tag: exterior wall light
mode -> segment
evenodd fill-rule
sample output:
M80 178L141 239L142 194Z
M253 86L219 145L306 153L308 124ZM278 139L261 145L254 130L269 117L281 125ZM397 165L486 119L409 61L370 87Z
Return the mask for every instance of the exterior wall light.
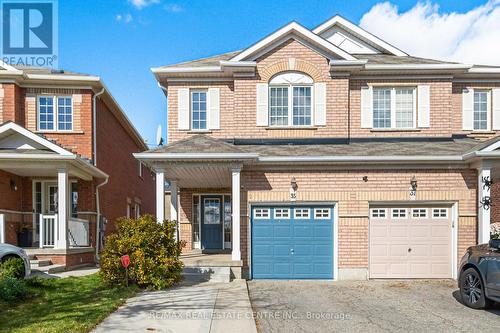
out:
M298 188L298 187L295 177L292 177L291 182L291 188L294 189L292 190L296 192Z
M417 189L417 181L415 176L413 176L410 182L411 188L412 191L416 191Z
M10 186L11 190L16 191L18 190L17 184L16 184L15 180L11 179L10 182Z

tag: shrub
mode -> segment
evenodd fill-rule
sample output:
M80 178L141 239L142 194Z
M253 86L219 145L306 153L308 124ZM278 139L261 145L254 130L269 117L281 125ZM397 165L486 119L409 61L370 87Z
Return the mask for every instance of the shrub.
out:
M162 224L157 223L154 217L150 215L144 215L137 219L118 219L117 224L117 233L108 236L101 256L101 267L100 274L105 282L124 284L126 273L121 264L121 256L130 255L130 264L128 268L128 279L130 283L135 283L139 286L154 289L161 289L169 287L181 280L181 274L183 265L179 258L184 242L175 242L175 222L166 221Z
M28 294L28 290L25 284L25 281L9 276L2 276L0 279L0 299L6 302L12 302L21 299L25 298Z
M16 279L20 279L24 278L25 274L25 269L23 260L17 257L11 257L4 261L0 264L0 276L3 277L11 277Z

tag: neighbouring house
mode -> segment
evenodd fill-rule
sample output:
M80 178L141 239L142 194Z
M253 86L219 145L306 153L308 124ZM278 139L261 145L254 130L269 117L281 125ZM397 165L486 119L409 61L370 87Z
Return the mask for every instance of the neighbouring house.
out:
M457 261L468 246L488 241L491 218L500 218L498 188L490 182L499 176L500 156L500 67L470 65L413 57L338 15L311 30L293 22L277 30L244 50L151 69L168 98L168 140L165 146L134 155L156 172L157 218L163 220L164 178L171 183L171 210L169 218L178 220L180 237L187 242L186 253L211 253L216 267L224 255L234 274L255 279L457 278ZM210 266L210 254L203 258L204 265Z
M64 71L30 67L14 67L0 62L0 241L23 247L30 254L40 260L51 260L53 264L72 266L94 262L105 236L114 231L116 218L127 216L134 217L144 213L154 213L154 175L141 163L136 160L132 154L146 150L147 146L99 77Z

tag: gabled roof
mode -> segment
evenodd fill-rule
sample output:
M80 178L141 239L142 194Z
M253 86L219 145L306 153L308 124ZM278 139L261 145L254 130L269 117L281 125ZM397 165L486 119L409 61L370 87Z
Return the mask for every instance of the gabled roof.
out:
M356 58L323 38L312 32L298 23L293 21L249 47L229 60L232 61L251 61L256 59L256 54L258 55L264 50L277 43L281 43L287 40L286 36L296 36L304 39L313 45L338 57L345 60L355 60Z
M386 42L339 15L335 15L335 16L321 24L312 31L316 34L320 35L336 26L338 26L369 44L380 50L396 56L405 56L409 55L396 47Z

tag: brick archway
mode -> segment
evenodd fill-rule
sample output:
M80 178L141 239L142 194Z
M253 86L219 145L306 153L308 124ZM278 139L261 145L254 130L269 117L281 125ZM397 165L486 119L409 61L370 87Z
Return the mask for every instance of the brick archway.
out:
M278 61L268 66L261 71L260 72L260 76L263 81L268 81L277 74L288 71L295 71L304 73L308 75L316 82L321 81L321 71L317 67L310 63L306 61L300 59L292 58L282 60Z

